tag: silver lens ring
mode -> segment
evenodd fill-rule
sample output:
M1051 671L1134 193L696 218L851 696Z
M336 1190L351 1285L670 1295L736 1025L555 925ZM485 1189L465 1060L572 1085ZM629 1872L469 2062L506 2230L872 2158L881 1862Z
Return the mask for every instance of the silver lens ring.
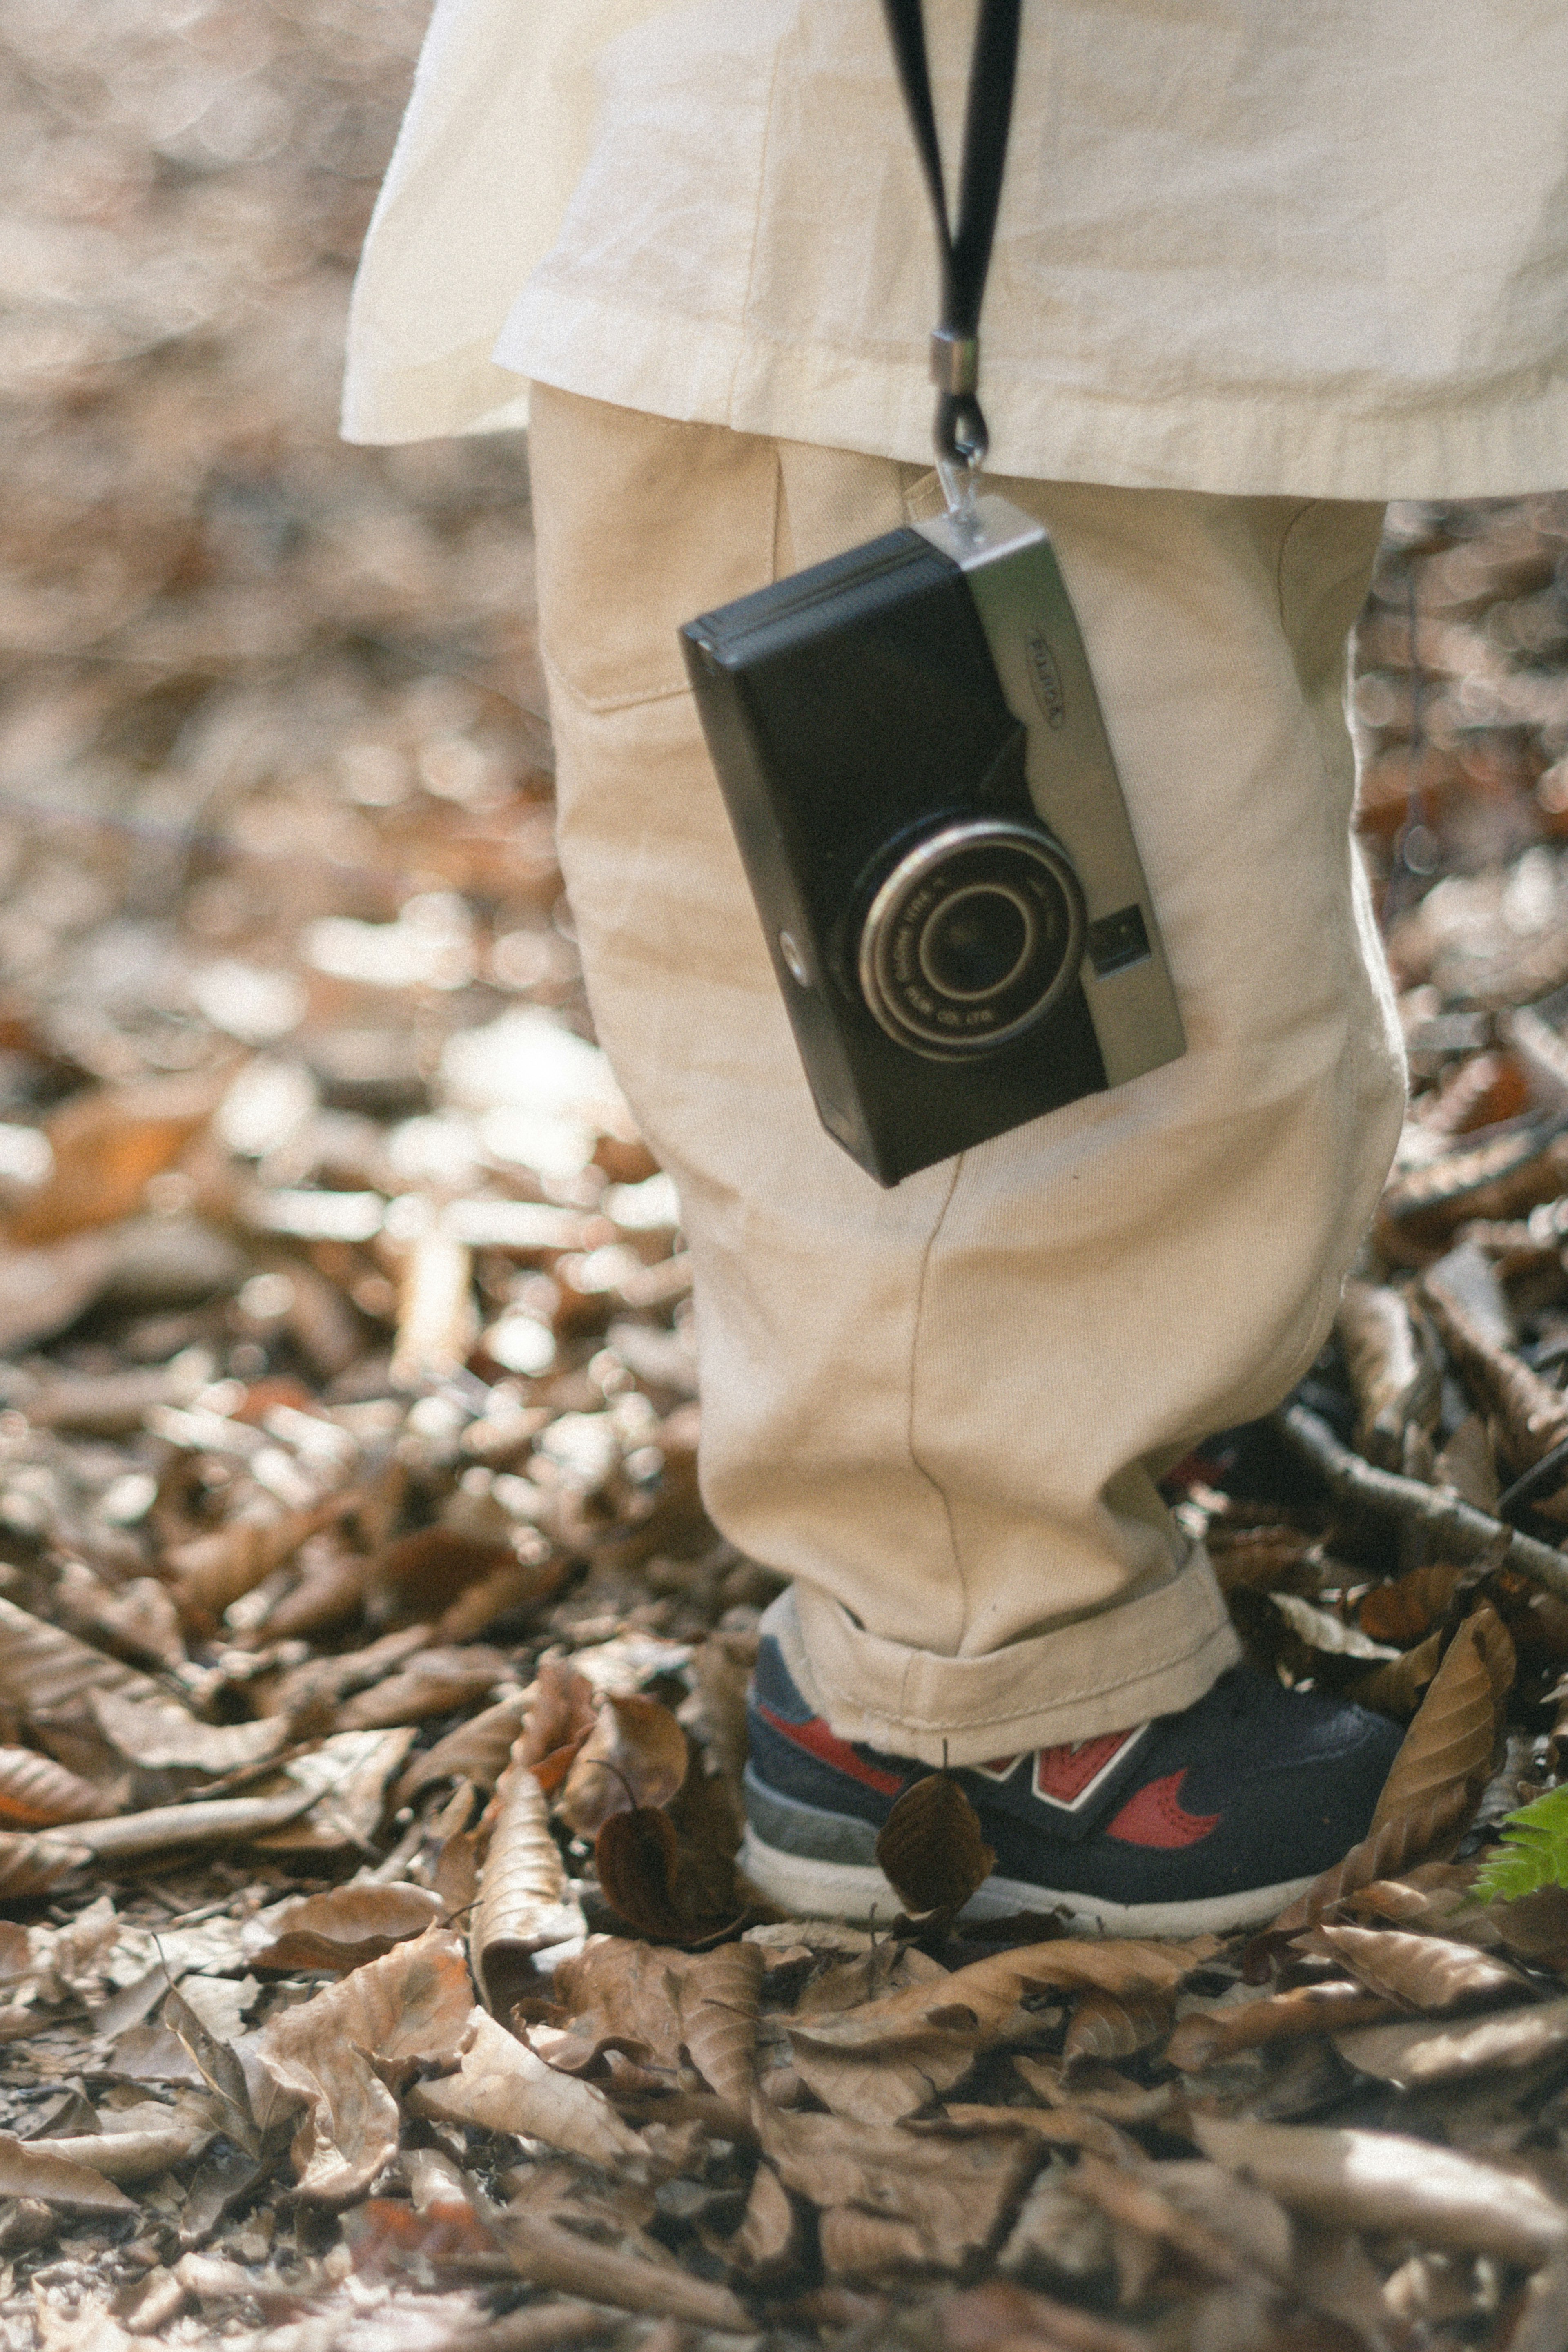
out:
M1073 980L1082 959L1086 919L1082 891L1067 857L1041 830L1004 818L973 818L946 824L904 851L878 886L862 924L857 956L858 977L867 1006L883 1029L898 1043L930 1058L961 1058L990 1052L1039 1023Z

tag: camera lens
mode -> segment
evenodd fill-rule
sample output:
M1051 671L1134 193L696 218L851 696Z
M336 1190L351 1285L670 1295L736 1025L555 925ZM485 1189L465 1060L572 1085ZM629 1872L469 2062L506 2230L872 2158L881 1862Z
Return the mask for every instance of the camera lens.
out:
M985 1054L1021 1033L1043 1016L1076 972L1083 952L1084 910L1081 889L1066 856L1045 832L1020 821L989 818L952 822L904 849L874 888L859 936L858 975L868 1007L888 1035L931 1058Z
M931 987L942 996L977 1000L992 995L1014 980L1028 957L1036 928L1029 903L1014 890L977 882L953 893L927 920L919 942L920 968Z

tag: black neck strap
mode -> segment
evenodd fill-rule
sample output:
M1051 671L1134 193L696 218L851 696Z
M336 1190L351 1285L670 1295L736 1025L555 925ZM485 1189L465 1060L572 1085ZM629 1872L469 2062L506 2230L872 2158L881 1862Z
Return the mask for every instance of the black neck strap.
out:
M931 374L939 390L934 435L938 459L976 468L986 456L989 435L977 400L978 323L1003 179L1016 69L1021 0L980 0L969 81L956 220L950 218L931 89L921 0L882 0L903 90L936 217L941 268L941 313L931 341Z

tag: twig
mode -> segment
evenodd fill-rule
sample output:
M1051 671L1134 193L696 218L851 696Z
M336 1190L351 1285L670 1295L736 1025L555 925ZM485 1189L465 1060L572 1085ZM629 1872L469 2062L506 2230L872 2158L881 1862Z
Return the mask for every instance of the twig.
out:
M1298 1457L1316 1472L1337 1499L1366 1508L1434 1537L1458 1561L1470 1562L1490 1554L1496 1561L1561 1598L1568 1599L1568 1556L1507 1526L1492 1516L1409 1477L1374 1467L1342 1444L1318 1414L1294 1402L1270 1416L1271 1424Z

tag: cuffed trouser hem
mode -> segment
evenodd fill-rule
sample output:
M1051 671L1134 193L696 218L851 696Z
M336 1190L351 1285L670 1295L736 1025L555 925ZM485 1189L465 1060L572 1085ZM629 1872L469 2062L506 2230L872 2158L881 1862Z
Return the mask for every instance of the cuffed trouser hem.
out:
M1241 1653L1206 1554L1196 1548L1186 1565L1168 1581L1141 1597L979 1656L947 1658L871 1633L821 1589L799 1583L768 1612L768 1628L779 1640L793 1675L838 1736L935 1764L966 1765L1123 1729L1194 1705Z

